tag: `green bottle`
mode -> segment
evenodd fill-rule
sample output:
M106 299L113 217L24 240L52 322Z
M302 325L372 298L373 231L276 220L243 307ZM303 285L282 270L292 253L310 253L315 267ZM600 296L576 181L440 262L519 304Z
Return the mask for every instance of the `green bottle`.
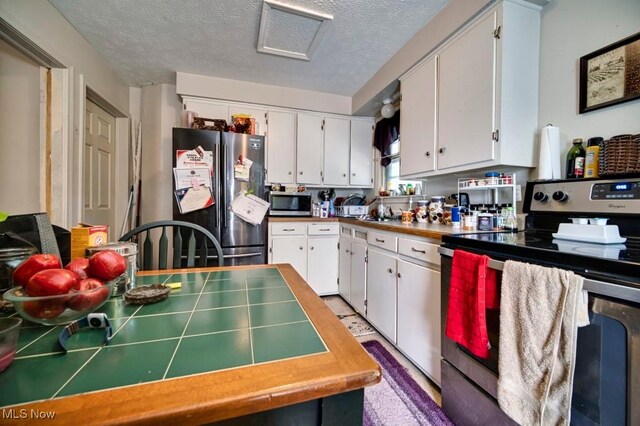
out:
M585 150L582 146L583 142L582 138L573 139L573 145L569 151L568 151L566 163L566 179L580 178L584 177L585 155L586 155Z

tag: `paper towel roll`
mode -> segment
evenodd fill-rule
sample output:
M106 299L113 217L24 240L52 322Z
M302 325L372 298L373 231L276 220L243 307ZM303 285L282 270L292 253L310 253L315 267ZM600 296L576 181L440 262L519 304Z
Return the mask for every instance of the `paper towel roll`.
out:
M559 128L549 124L542 129L540 143L538 167L538 179L562 179L559 147L560 139L560 135Z

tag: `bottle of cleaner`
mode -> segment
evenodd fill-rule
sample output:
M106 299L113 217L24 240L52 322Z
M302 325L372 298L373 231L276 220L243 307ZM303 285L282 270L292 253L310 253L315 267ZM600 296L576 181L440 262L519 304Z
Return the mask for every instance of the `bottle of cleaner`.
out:
M583 141L582 138L573 139L573 144L572 148L568 151L566 165L566 178L569 179L576 178L580 178L584 177L585 150L582 145Z
M599 160L600 144L605 140L601 137L595 137L588 139L588 145L586 149L585 161L585 165L584 178L594 178L599 176Z

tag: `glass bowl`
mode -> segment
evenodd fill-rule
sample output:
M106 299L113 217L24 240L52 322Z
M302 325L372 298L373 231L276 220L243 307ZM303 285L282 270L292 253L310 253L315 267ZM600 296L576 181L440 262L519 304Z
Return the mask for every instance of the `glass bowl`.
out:
M107 282L103 286L83 291L73 291L61 295L34 297L28 296L22 287L15 287L5 292L2 297L13 304L16 311L23 319L45 325L57 325L67 323L84 317L101 307L109 298L118 279Z
M12 362L15 356L20 328L22 321L20 318L12 317L14 318L0 318L0 372L4 371Z

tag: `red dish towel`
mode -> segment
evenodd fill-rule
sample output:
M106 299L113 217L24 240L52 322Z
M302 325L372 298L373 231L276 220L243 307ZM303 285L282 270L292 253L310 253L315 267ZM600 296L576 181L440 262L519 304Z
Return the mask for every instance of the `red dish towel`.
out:
M489 354L489 343L486 322L486 308L499 308L495 270L488 268L490 258L485 255L479 255L461 250L454 250L452 270L450 284L445 335L467 348L470 352L479 357L488 358Z

